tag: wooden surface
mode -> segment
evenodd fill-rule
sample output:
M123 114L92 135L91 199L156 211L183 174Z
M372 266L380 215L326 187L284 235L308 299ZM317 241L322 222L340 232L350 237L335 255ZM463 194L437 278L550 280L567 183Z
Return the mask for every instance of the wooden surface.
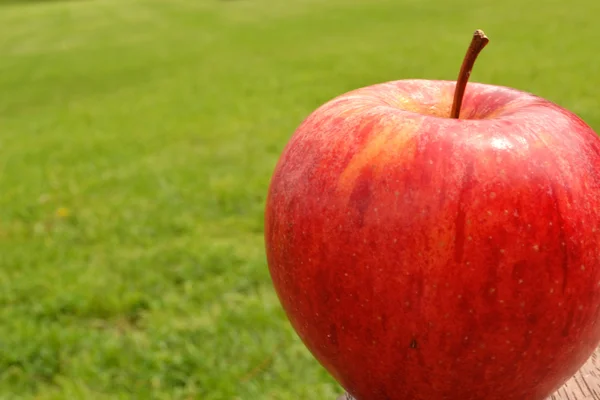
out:
M598 348L592 356L580 370L556 392L546 399L548 400L600 400L600 348ZM354 400L352 396L346 394L338 398L338 400ZM405 400L403 399L393 399L396 400Z

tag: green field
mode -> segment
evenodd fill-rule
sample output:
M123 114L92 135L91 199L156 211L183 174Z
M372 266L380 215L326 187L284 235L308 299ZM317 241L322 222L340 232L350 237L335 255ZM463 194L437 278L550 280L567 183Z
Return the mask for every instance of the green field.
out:
M334 400L341 390L310 355L289 326L272 288L265 260L262 233L263 206L271 172L283 146L302 119L317 106L340 93L377 82L406 78L455 79L473 30L483 28L491 40L478 62L470 80L516 87L549 98L581 115L593 128L600 130L600 56L598 52L600 4L597 0L528 2L513 0L478 2L463 0L285 0L186 0L0 1L0 399L229 399Z

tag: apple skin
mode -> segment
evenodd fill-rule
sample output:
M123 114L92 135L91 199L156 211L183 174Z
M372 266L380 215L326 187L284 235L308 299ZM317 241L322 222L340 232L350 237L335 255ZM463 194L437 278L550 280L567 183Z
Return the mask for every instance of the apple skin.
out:
M403 80L372 85L342 95L317 108L295 131L277 163L268 192L265 213L265 247L273 285L292 326L315 357L349 393L360 400L539 400L551 394L578 370L600 342L600 141L595 132L574 114L549 101L509 88L473 83L468 84L459 120L449 118L455 81Z

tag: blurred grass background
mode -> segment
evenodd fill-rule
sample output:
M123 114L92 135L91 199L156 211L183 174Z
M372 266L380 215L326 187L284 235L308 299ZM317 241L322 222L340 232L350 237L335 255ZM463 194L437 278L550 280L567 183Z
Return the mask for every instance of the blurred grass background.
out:
M242 0L0 1L0 399L231 399L332 400L342 391L309 354L289 326L272 288L265 260L262 233L263 207L270 175L283 146L302 119L323 102L345 91L383 81L406 78L455 79L473 30L483 28L491 40L478 61L470 80L516 87L548 98L579 114L597 131L600 127L598 51L600 3L593 0L540 2L443 0Z

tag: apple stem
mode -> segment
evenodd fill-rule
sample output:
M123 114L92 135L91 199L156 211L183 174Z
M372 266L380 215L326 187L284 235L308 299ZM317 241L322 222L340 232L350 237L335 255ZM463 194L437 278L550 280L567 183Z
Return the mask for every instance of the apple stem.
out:
M451 118L458 119L467 83L476 60L479 54L488 43L489 40L483 31L478 29L474 33L473 38L464 58L458 77L457 83L455 89L453 102L451 112Z

